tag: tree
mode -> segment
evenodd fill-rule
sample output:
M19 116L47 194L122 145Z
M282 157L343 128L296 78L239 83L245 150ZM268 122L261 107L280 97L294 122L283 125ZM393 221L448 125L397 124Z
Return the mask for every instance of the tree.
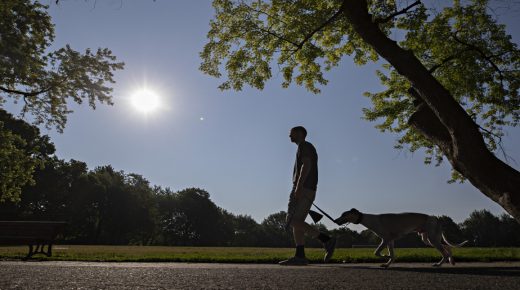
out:
M20 219L49 220L68 220L70 216L79 213L70 211L70 206L74 198L74 194L73 190L75 184L81 176L87 174L87 165L83 162L72 160L68 162L55 157L47 159L43 168L37 168L33 174L34 184L24 187L21 196L21 200L16 204L20 209L21 214Z
M281 212L274 213L270 215L263 220L261 224L263 233L263 239L261 242L261 246L276 247L288 247L292 246L292 236L286 229L286 215L287 215L285 211L279 211Z
M261 226L249 215L236 215L233 219L233 223L234 235L232 245L235 246L245 246L252 247L260 245L263 239Z
M358 65L383 58L389 63L382 65L388 72L377 72L387 89L379 93L367 93L374 106L363 111L367 120L385 119L377 127L381 130L401 134L396 147L415 151L421 148L426 149L426 164L436 160L437 165L445 158L452 164L454 179L467 179L482 192L520 221L520 173L493 154L500 148L500 140L505 126L517 126L520 120L520 52L504 29L489 13L487 0L456 1L440 10L429 9L421 0L404 7L396 0L377 1L373 0L274 1L214 0L215 15L210 24L207 43L201 53L202 62L200 69L211 76L222 77L222 68L228 74L219 88L241 90L245 84L261 90L272 75L273 63L285 78L281 86L286 87L293 81L316 93L320 92L318 86L327 84L324 72L338 65L344 56L352 56ZM402 32L402 38L393 40L389 37L395 31Z
M474 246L483 247L495 247L499 245L499 228L500 222L499 218L495 216L487 210L474 210L470 215L462 224L462 230L466 238L472 242Z
M55 152L55 148L47 135L41 136L38 128L15 118L4 110L0 109L0 203L7 201L16 202L20 200L20 195L23 187L27 185L34 184L33 173L34 169L43 166L48 157Z
M94 109L97 103L112 104L111 97L112 88L107 85L113 83L113 71L123 68L123 62L117 62L111 51L107 49L87 50L83 53L73 50L69 45L54 51L48 51L54 39L54 26L46 10L47 6L41 4L37 1L25 0L4 0L0 5L0 110L7 101L17 103L22 101L23 105L20 113L22 117L29 115L36 125L45 124L48 128L55 127L61 132L66 124L67 115L73 111L69 108L71 101L80 104L86 101ZM19 138L0 124L0 161L1 167L0 194L0 202L7 200L18 200L20 187L31 182L31 175L36 165L27 155L23 156L19 148L27 145Z
M92 239L95 243L114 244L149 244L152 240L155 228L155 203L152 190L149 186L149 182L141 176L136 174L126 174L122 171L116 171L110 166L102 166L89 173L90 180L88 182L87 190L80 191L83 196L78 196L78 200L82 200L85 207L83 217L76 221L87 220L92 223L93 233Z
M68 45L55 51L47 52L54 39L54 26L46 10L48 6L42 5L38 1L22 0L5 0L0 6L0 32L2 36L0 43L0 103L4 103L9 98L16 102L21 101L25 102L21 113L28 113L32 114L37 124L45 124L49 126L56 126L58 130L62 130L65 126L67 114L72 112L68 106L70 100L80 104L85 101L94 109L97 102L111 104L111 96L112 88L108 87L106 83L114 83L113 76L113 71L123 68L123 63L117 62L111 51L105 48L94 51L88 49L83 53L75 51Z
M0 202L11 201L18 201L21 189L25 184L32 182L32 178L31 173L36 165L30 157L26 155L24 151L19 147L24 147L25 143L22 138L8 131L4 130L4 123L0 121L0 164L3 166L0 166Z
M499 218L500 222L499 229L499 245L503 247L515 247L520 245L520 224L516 222L514 218L509 215L504 213Z
M211 199L208 192L202 189L196 188L188 188L174 193L168 190L162 197L159 202L159 212L160 228L162 229L164 237L168 244L177 245L218 246L227 245L232 237L232 221L227 217L228 213L217 207Z

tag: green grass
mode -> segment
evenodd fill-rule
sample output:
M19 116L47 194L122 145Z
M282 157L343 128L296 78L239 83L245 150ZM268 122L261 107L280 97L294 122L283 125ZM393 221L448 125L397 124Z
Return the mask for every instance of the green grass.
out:
M293 255L293 249L281 248L257 248L235 247L172 247L150 246L93 246L71 245L56 245L53 249L53 256L49 258L42 255L36 255L35 259L44 260L89 261L130 262L203 262L238 263L274 263ZM520 261L520 248L460 248L453 250L456 261L463 262ZM437 251L431 248L397 248L396 253L397 262L432 262L437 261L441 258ZM385 259L374 257L373 249L355 248L346 248L344 249L337 249L332 262L340 262L344 260L348 262L381 262ZM18 246L16 247L0 247L0 260L22 259L27 253L27 247ZM322 249L306 249L307 257L314 262L321 261L323 254Z

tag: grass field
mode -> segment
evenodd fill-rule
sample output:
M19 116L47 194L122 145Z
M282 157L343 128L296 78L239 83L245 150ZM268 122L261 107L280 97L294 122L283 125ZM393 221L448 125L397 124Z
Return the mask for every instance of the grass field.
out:
M71 245L58 245L53 247L53 256L49 258L42 255L36 255L35 259L48 260L87 261L136 262L204 262L239 263L274 263L293 255L293 249L281 248L257 248L235 247L172 247L150 246L93 246ZM520 261L520 248L459 248L453 250L456 261L463 262ZM440 255L433 248L397 248L396 253L397 262L432 262L440 260ZM384 260L373 256L373 249L359 248L347 248L343 249L337 249L332 262L380 262ZM0 247L0 259L4 260L24 258L28 250L26 246ZM306 249L307 257L314 262L321 261L323 254L322 249Z

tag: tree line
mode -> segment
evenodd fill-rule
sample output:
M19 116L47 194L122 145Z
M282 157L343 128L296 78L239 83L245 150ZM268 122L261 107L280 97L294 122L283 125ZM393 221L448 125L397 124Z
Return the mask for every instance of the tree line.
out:
M178 191L153 185L141 175L116 170L110 165L89 169L85 162L74 160L66 161L56 157L54 145L47 136L42 136L37 127L15 118L7 112L0 110L0 123L20 140L17 149L35 165L30 184L21 188L20 199L7 199L0 203L0 220L61 220L69 223L61 240L63 243L86 244L198 246L241 246L292 247L291 235L285 229L285 212L281 211L270 215L259 223L248 215L234 214L218 206L212 201L208 192L199 188L188 188ZM498 217L486 210L475 211L459 225L448 216L440 217L449 240L468 239L473 246L520 246L520 225L510 216L505 213ZM345 227L329 230L322 224L316 224L320 229L338 237L339 247L350 247L354 245L376 245L380 240L369 231L356 232ZM424 246L414 234L399 241L397 245L404 247ZM309 246L321 246L315 240L308 240Z

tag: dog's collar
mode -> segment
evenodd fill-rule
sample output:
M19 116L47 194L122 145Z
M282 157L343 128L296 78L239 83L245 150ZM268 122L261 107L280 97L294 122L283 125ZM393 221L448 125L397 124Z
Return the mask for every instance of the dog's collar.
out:
M353 224L358 224L362 221L363 215L363 213L359 212L359 216L356 221L353 222Z

